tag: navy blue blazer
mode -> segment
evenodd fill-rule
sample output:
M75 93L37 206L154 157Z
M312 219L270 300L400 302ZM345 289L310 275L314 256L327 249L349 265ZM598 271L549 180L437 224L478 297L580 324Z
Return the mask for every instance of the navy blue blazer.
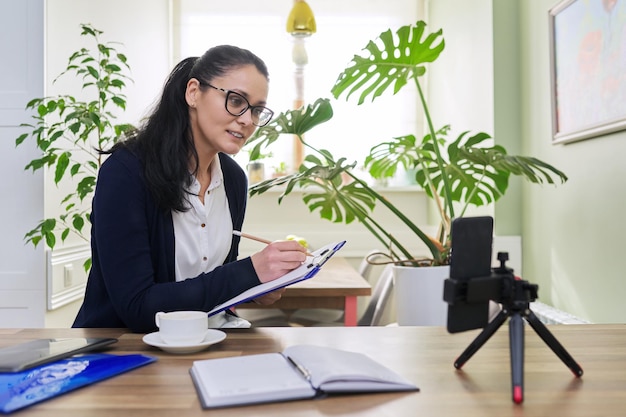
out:
M212 271L180 282L175 281L175 243L173 222L171 212L160 209L151 195L143 179L143 170L139 158L127 149L123 148L109 156L100 168L92 207L91 220L92 226L91 237L92 265L87 282L85 298L72 327L121 327L144 333L156 330L154 318L157 311L191 310L209 311L217 305L260 283L249 257L237 261L239 238L234 236L230 251L223 264ZM229 155L219 154L224 180L234 230L242 230L247 198L247 178L240 166Z

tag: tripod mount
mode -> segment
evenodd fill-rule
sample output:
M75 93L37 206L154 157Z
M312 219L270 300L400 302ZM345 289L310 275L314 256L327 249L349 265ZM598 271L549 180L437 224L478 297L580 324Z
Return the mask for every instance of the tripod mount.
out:
M461 354L454 363L455 368L460 369L501 326L509 317L509 333L512 391L512 401L518 404L523 403L524 331L524 319L548 346L578 378L583 375L583 370L541 321L537 317L530 308L530 303L538 298L538 286L515 276L512 269L508 268L505 264L508 259L508 252L499 252L497 256L500 263L499 267L493 268L490 276L473 278L468 280L458 280L450 279L446 280L444 288L444 300L448 302L452 308L455 303L460 303L466 306L488 306L489 299L498 302L502 305L502 309L495 318L484 326L483 330L468 346Z

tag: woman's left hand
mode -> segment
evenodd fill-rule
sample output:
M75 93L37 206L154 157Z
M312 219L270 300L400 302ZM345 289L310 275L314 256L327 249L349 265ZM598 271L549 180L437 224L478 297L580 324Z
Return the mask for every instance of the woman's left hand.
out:
M284 287L268 293L254 299L253 301L258 304L263 305L270 305L274 303L279 300L286 289Z

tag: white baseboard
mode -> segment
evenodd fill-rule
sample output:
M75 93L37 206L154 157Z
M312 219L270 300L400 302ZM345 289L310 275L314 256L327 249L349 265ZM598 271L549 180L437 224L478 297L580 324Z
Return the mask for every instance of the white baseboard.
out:
M90 248L88 244L67 248L63 248L54 251L46 250L46 256L47 266L46 270L47 282L47 310L54 310L73 302L83 298L86 286L87 272L83 269L83 264L91 255Z

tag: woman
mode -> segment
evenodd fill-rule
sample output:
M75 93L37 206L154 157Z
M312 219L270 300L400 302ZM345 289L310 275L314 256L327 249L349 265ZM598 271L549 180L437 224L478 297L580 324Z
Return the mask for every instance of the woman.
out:
M73 327L126 327L136 332L155 331L154 315L159 311L192 310L206 311L254 286L277 278L300 265L306 258L306 249L294 241L277 241L249 257L237 261L239 238L232 235L233 230L241 230L246 206L247 180L244 172L230 155L238 153L257 127L265 125L274 114L265 106L268 93L268 72L264 62L250 52L233 46L218 46L207 51L202 57L185 59L174 68L166 83L160 100L144 125L127 140L118 143L106 153L110 154L100 169L92 207L92 266L89 276L84 300ZM258 303L269 304L280 298L281 289L257 299Z

